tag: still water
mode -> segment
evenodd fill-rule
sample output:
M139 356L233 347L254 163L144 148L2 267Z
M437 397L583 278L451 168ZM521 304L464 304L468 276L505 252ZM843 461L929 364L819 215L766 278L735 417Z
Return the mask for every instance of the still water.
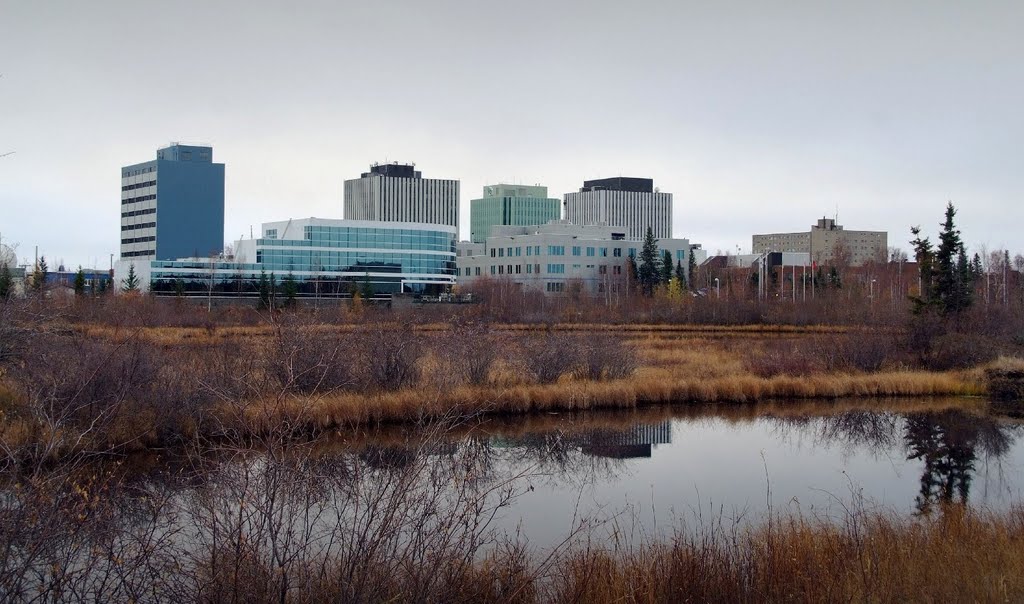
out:
M712 520L757 522L768 510L837 519L852 503L909 516L926 512L938 502L959 502L996 511L1024 501L1024 429L1019 423L989 410L903 411L865 408L830 414L827 402L818 415L700 415L658 417L655 421L632 414L602 417L600 429L588 429L584 418L566 417L562 428L512 438L496 434L489 438L500 459L498 466L507 474L529 471L531 489L520 495L501 518L506 527L518 526L531 543L546 544L582 518L605 523L604 528L651 536L662 527L677 527Z

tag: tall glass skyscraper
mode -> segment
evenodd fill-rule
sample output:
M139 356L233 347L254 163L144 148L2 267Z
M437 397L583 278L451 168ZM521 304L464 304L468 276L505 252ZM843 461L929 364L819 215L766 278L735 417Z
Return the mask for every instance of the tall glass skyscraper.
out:
M121 169L121 235L120 258L124 260L165 260L186 257L200 257L221 253L224 242L224 164L214 163L212 147L182 145L175 143L158 150L156 159L142 163L126 166Z

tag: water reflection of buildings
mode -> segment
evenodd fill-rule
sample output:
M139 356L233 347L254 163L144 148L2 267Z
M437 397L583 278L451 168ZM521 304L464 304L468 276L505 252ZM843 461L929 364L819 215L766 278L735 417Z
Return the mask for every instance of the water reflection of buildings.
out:
M581 434L578 445L584 454L599 457L605 457L617 459L636 458L651 458L653 445L671 444L671 424L668 420L656 424L637 424L626 430L595 430Z

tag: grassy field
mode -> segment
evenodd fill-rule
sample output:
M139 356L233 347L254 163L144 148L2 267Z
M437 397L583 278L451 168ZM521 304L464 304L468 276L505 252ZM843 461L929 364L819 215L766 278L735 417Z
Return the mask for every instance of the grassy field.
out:
M644 406L813 401L817 404L840 398L986 396L986 370L993 362L944 371L928 370L899 344L901 336L888 331L847 328L741 326L737 327L572 325L330 325L295 321L268 325L200 328L114 328L94 325L44 326L29 334L21 362L10 364L0 378L0 440L14 448L41 440L56 441L52 453L72 447L146 447L196 435L236 431L261 433L285 422L297 433L329 431L370 424L407 422L456 414L519 415L563 411L640 408Z

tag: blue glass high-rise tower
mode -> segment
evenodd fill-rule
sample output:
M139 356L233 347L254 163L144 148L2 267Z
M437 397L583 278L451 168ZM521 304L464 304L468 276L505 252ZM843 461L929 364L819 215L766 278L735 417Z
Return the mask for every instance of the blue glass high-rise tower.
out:
M224 164L212 162L212 147L190 146L174 143L167 147L159 149L155 160L123 167L121 171L121 240L120 255L121 259L166 260L189 257L203 257L223 251L224 231Z

